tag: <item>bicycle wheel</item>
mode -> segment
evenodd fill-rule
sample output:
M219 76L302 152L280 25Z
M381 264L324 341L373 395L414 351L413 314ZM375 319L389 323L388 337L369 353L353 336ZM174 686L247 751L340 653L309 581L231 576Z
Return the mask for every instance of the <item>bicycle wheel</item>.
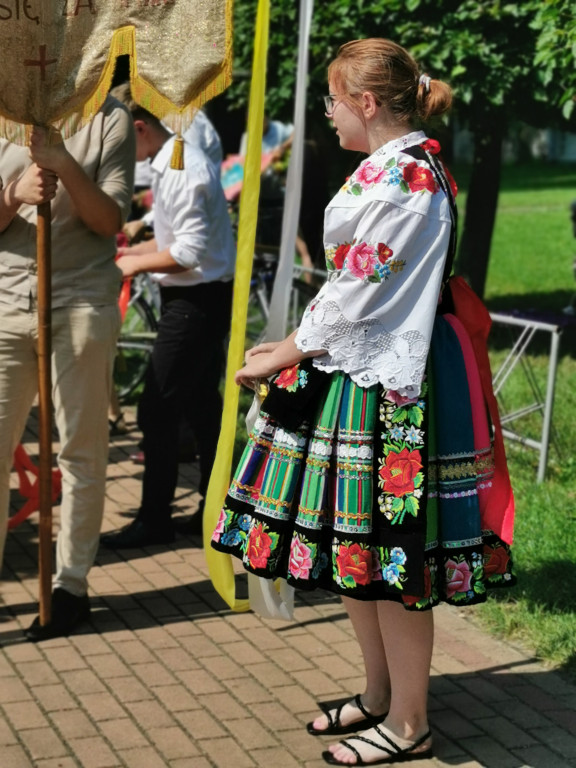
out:
M294 278L292 282L292 287L289 311L288 314L287 330L289 334L299 326L302 316L307 306L318 292L318 288L298 278Z
M129 304L121 329L114 369L114 383L116 387L118 396L121 401L125 400L133 393L143 380L152 349L157 330L157 322L152 308L142 296L139 296Z

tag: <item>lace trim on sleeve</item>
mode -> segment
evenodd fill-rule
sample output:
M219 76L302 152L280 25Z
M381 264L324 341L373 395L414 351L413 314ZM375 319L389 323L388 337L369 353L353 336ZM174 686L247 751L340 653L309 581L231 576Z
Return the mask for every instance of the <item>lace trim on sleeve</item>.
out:
M344 316L336 302L331 300L314 304L307 309L296 337L296 345L302 351L326 348L327 354L314 359L314 366L327 372L338 370L345 371L359 386L368 387L380 382L384 387L397 391L402 395L411 397L418 396L425 371L429 342L418 330L409 330L397 335L389 333L382 322L374 318L356 321L350 321Z

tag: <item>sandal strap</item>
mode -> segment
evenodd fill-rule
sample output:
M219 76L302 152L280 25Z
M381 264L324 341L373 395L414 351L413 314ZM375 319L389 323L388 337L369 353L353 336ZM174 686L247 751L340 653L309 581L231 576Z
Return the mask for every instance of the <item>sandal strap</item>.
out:
M341 721L340 717L344 707L348 702L346 701L338 706L334 707L330 707L321 703L320 707L321 709L328 719L328 730L333 728L337 728L341 727Z
M361 741L393 757L397 757L408 754L427 740L431 735L430 729L422 736L406 748L402 748L385 734L377 724L374 728L382 739L390 745L390 747L374 741L374 740L361 735L356 735L350 738L356 741ZM357 750L352 745L349 740L342 740L340 743L349 748L360 761L362 759Z
M361 694L357 694L352 700L356 705L363 715L368 719L374 719L375 716L368 712L362 703L361 698Z
M348 740L342 740L339 742L352 752L355 756L357 760L357 764L361 765L363 762L362 758L359 752L350 744ZM361 737L356 737L352 737L356 739L366 740Z
M374 715L368 712L361 702L361 694L358 694L350 699L345 701L341 704L339 706L330 708L329 706L321 705L321 709L327 717L329 722L328 729L337 728L342 727L341 720L341 714L344 707L348 704L354 703L365 717L370 720L374 719Z
M431 735L431 731L429 730L422 736L407 747L402 748L391 739L387 734L383 732L379 725L374 726L374 727L380 737L394 749L394 754L388 748L383 748L390 753L398 756L410 753L416 748L426 741Z

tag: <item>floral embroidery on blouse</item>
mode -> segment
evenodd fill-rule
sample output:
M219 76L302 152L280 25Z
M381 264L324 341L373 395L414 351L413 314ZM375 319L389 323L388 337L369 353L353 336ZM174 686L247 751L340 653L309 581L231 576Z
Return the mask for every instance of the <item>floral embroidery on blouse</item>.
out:
M379 283L389 278L392 274L402 271L406 263L406 260L392 259L393 253L392 249L384 243L379 243L375 245L364 242L357 243L353 241L352 243L346 243L326 249L326 260L328 271L337 271L341 270L348 271L354 276L362 280Z
M291 367L283 369L282 371L274 382L277 387L281 389L285 389L289 392L295 392L299 387L303 388L306 386L308 378L308 372L300 369L299 363Z
M394 156L388 160L384 166L376 164L369 159L363 162L342 188L342 191L356 196L360 195L374 185L382 183L393 186L397 186L406 194L422 193L427 192L434 194L438 191L438 185L431 170L427 166L419 165L416 161L408 162L398 162ZM433 154L439 151L439 144L437 150Z

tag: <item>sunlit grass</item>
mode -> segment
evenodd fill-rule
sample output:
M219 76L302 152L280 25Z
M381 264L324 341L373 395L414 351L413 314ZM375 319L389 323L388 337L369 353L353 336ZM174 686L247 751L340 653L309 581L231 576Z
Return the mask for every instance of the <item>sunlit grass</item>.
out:
M505 636L522 643L544 660L559 665L576 677L576 616L574 596L576 592L576 432L574 420L576 409L576 324L565 328L561 340L561 355L557 373L554 420L561 456L552 446L545 483L536 484L538 452L515 443L507 446L509 465L516 501L516 524L514 554L519 585L496 595L474 612L481 622ZM576 165L532 165L523 167L509 166L504 171L487 283L486 301L492 309L532 309L552 322L562 319L561 311L576 289L572 266L576 249L570 218L570 204L576 197ZM531 402L531 390L523 373L519 370L508 381L503 391L507 410L514 410ZM549 358L548 353L549 335L540 333L528 360L541 389L545 390ZM516 424L523 433L538 439L542 423L541 414L536 413ZM492 361L494 369L505 354L500 329L493 337Z

